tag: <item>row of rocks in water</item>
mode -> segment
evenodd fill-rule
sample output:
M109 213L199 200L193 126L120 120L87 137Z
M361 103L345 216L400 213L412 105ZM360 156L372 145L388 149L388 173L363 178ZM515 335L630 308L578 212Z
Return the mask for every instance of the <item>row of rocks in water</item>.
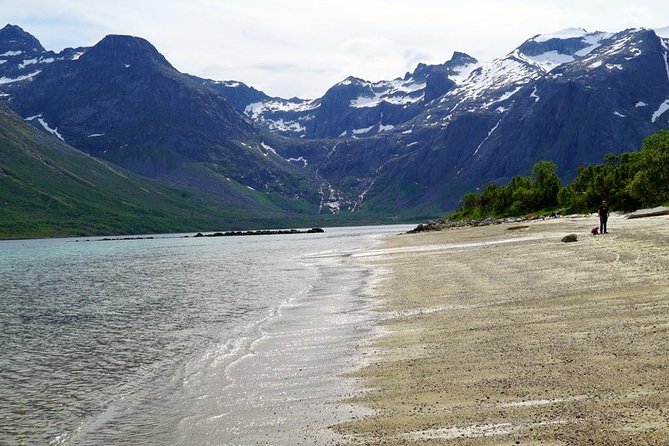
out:
M415 228L407 232L411 234L415 233L437 231L453 228L475 226L484 226L502 224L510 224L538 220L542 220L548 218L559 218L560 216L556 214L553 214L547 217L545 216L534 216L530 215L523 217L491 218L492 217L481 220L475 220L475 219L456 221L452 220L429 220L428 222L420 224Z
M298 230L294 229L286 230L272 230L240 231L215 232L210 234L206 234L198 233L192 237L210 237L233 236L241 236L264 235L281 235L300 234L321 233L326 232L321 228L312 228L307 230Z

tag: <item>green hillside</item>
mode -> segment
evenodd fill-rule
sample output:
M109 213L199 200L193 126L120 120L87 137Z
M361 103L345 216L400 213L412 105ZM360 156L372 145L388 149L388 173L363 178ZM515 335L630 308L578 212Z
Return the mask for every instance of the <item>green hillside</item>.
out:
M170 188L140 177L84 154L52 137L36 130L4 106L0 106L0 238L22 238L67 236L183 232L233 228L266 227L289 223L284 215L274 212L263 213L251 208L224 206L215 197L192 191Z

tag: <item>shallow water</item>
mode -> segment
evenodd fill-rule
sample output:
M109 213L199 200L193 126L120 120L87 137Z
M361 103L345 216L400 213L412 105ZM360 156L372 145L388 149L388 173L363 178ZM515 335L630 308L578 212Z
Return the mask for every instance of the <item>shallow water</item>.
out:
M237 444L313 444L335 439L325 428L329 423L351 416L350 409L332 402L351 390L337 374L357 365L356 346L373 335L371 301L365 296L365 285L374 280L373 271L355 264L345 255L371 246L381 234L401 232L405 227L334 228L322 234L217 238L185 238L173 237L126 241L76 241L69 239L0 242L0 420L0 444Z

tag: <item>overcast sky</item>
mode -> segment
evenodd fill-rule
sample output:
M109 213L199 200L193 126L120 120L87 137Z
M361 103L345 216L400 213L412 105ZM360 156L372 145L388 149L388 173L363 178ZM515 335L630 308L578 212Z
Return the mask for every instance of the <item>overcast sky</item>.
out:
M313 98L321 96L329 87L351 75L374 81L398 77L414 69L418 62L442 63L449 59L454 51L463 51L484 62L505 55L532 35L551 32L570 27L582 27L589 31L618 31L631 27L659 28L669 26L669 8L667 0L652 1L494 0L216 0L0 0L0 16L4 22L18 25L39 39L47 49L58 51L65 47L92 46L107 34L126 34L147 38L179 71L219 80L240 80L273 96Z

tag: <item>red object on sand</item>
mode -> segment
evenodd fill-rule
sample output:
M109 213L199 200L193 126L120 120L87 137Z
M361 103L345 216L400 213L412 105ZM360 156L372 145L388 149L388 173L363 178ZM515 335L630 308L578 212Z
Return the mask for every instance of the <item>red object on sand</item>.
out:
M597 227L593 227L591 231L591 232L593 235L597 235L599 232L599 228Z

